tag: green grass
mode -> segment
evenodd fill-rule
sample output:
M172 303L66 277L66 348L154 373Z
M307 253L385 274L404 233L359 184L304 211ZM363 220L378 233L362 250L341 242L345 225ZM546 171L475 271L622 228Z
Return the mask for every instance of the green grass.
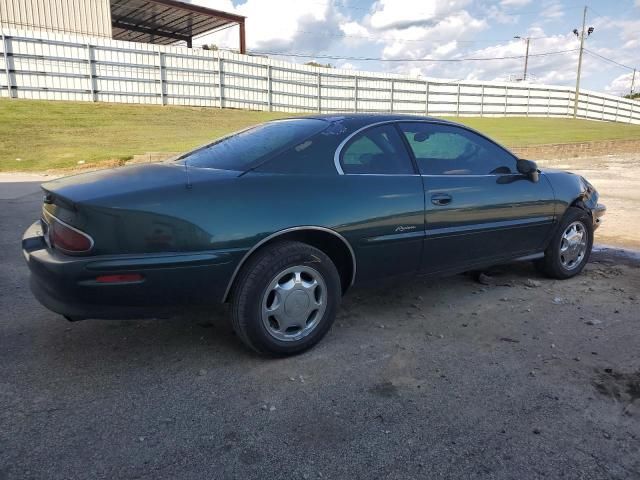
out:
M504 145L513 147L520 146L561 143L574 143L594 141L640 139L640 125L632 125L619 123L584 120L576 120L567 118L452 118L451 120L458 121L478 130L493 138Z
M89 164L110 161L126 160L137 154L148 152L181 152L215 138L249 125L284 116L283 114L204 108L173 107L23 100L0 100L0 171L34 171L77 166L79 160Z
M103 164L120 164L134 155L148 152L181 152L235 130L268 120L283 117L290 114L201 108L59 102L2 99L0 103L0 171L38 171L74 167L82 160L86 165ZM640 126L566 119L512 118L461 118L456 120L476 128L508 146L554 143L566 143L599 140L640 138Z

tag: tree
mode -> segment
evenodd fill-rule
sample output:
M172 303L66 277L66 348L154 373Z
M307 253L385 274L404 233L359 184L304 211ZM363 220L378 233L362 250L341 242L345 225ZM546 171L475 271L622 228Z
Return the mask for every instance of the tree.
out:
M202 49L205 50L210 50L215 51L219 49L217 45L213 44L208 45L204 44L206 45L202 45Z
M316 67L325 68L334 68L334 66L329 63L325 64L323 64L313 61L308 61L310 62L306 62L305 65Z

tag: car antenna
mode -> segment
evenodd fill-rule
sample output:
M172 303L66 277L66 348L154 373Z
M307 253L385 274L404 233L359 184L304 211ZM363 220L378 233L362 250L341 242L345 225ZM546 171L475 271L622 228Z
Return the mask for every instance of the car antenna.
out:
M187 181L186 188L191 190L192 186L190 179L189 169L188 162L188 158L186 158L184 162L185 172L187 177Z

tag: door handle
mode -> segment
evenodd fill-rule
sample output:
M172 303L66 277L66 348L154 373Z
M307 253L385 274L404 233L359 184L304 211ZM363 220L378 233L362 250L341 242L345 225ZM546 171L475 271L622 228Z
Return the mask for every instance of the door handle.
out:
M442 193L440 193L432 195L431 200L432 204L436 205L437 206L442 206L447 205L451 203L452 199L451 195Z

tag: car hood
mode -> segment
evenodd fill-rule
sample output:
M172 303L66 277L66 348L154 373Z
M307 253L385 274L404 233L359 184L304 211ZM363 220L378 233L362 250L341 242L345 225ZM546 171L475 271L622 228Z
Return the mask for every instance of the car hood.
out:
M569 171L557 168L552 168L543 167L538 169L543 173L554 174L566 174L575 175L574 173Z
M52 202L55 197L61 198L74 203L80 203L107 197L118 196L129 193L175 187L182 185L187 188L199 183L225 178L238 177L242 172L236 171L186 167L184 164L171 162L135 165L91 172L57 179L43 184L42 188L49 197L48 201Z

